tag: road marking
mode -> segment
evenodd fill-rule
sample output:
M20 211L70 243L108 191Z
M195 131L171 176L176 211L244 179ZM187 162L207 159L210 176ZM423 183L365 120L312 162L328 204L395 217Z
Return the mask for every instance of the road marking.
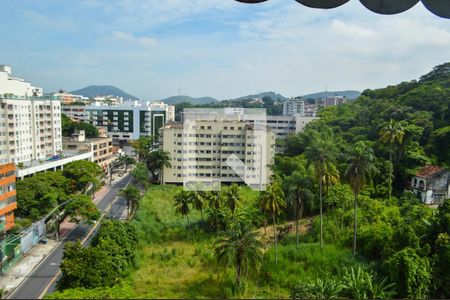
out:
M116 202L119 197L116 196L114 199L108 206L97 222L95 224L89 231L81 242L82 245L87 241L94 232L95 229L100 225L101 221L109 212L112 208L112 205ZM38 297L38 299L42 299L44 297L48 290L57 279L60 275L62 273L60 269L57 273L45 287L44 289ZM127 186L130 182L129 182L125 185Z

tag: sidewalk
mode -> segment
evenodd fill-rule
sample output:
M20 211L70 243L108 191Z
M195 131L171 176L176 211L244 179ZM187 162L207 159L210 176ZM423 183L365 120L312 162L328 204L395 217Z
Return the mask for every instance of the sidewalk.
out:
M21 283L39 264L60 242L54 240L48 239L47 244L41 244L39 243L33 246L30 251L26 254L13 266L4 274L0 278L0 288L4 288L4 298L13 290L18 287ZM68 218L61 223L59 232L60 240L61 242L77 225L77 224L69 222ZM108 182L100 190L95 193L94 203L98 203L111 188ZM123 177L113 177L113 185Z
M15 289L32 271L59 243L53 240L48 240L48 244L37 244L12 267L7 271L4 275L0 276L0 288L3 288L5 292L5 295L11 290Z

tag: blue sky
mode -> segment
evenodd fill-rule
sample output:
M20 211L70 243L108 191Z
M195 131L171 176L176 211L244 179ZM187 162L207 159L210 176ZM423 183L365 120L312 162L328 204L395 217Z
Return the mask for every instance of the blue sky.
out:
M295 96L323 90L378 88L405 80L415 79L431 70L433 66L450 60L450 20L441 19L425 9L420 2L408 12L392 16L383 16L370 12L355 0L333 10L320 10L308 8L291 0L272 0L256 5L244 4L231 0L40 0L0 1L0 35L2 39L0 50L0 64L11 64L15 76L22 77L49 92L60 89L73 90L92 84L111 84L145 100L156 100L180 93L196 97L211 96L221 99L272 90L287 96Z

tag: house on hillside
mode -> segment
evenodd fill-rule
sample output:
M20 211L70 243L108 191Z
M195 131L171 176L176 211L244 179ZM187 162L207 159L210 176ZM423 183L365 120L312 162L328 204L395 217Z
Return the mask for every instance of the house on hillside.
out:
M412 178L411 183L411 188L414 193L420 198L423 203L428 204L440 204L444 200L450 197L450 171L444 169L438 166L426 165L417 172L415 177Z

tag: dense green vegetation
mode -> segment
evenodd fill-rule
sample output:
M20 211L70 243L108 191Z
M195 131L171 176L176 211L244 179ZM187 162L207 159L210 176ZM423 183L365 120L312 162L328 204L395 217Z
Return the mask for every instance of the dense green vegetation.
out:
M61 115L62 131L62 135L65 136L69 137L77 130L84 130L87 138L94 138L98 137L99 133L97 128L93 125L88 123L82 122L76 122L72 120L64 114Z
M95 163L83 160L69 163L65 166L64 171L58 171L38 173L31 177L27 177L17 182L17 202L18 208L15 213L19 221L19 225L14 228L15 231L19 231L24 228L20 224L24 224L24 227L54 211L54 216L58 216L56 222L57 225L67 217L71 217L74 221L88 220L93 221L99 217L99 213L90 197L82 194L90 185L99 186L98 176L102 173L100 167ZM61 206L59 210L54 210L59 206Z
M427 162L449 167L448 128L450 124L450 75L442 70L445 66L439 66L418 81L408 82L378 90L367 90L355 102L322 110L320 120L309 124L304 132L286 139L286 153L276 156L272 184L261 194L242 186L223 186L221 191L183 191L181 187L150 185L144 197L139 199L134 219L125 225L137 228L139 237L135 265L128 264L127 271L103 288L80 282L50 296L54 298L87 298L92 296L114 298L288 298L422 298L450 298L448 267L450 263L450 199L446 200L437 208L428 207L407 189L408 179ZM135 174L139 182L145 182L145 164L141 164Z

